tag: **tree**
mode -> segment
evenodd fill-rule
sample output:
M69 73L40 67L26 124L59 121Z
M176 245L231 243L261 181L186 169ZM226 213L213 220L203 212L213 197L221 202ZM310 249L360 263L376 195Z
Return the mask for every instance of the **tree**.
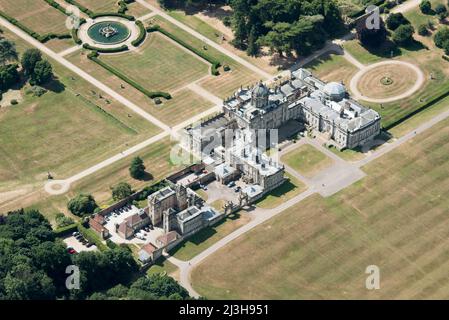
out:
M401 25L411 24L410 23L405 17L404 17L402 13L393 13L389 15L386 21L387 25L387 27L391 30L395 30Z
M97 207L97 205L94 199L91 195L81 194L79 194L68 202L68 209L74 214L78 216L81 216L85 214L92 214Z
M15 61L17 61L18 57L18 55L14 43L8 40L4 39L0 39L0 66L3 66L10 62Z
M420 26L419 24L418 30L418 34L422 36L425 36L429 34L429 32L427 28L427 24L421 24Z
M378 47L382 45L386 41L388 33L385 27L384 21L380 18L380 28L376 29L376 28L371 29L367 28L366 21L360 21L357 25L357 34L360 41L364 46L373 47Z
M36 85L34 84L40 85L44 84L48 82L52 79L53 75L52 67L50 63L46 60L41 60L37 62L31 75L31 85Z
M131 187L128 183L124 182L122 182L111 188L112 190L112 196L115 201L118 201L124 199L129 196L133 193L133 191Z
M141 179L144 177L145 173L145 167L143 161L140 157L135 157L132 161L129 169L131 177L132 177L135 179Z
M447 27L445 27L438 30L435 35L434 38L435 45L439 48L443 48L445 42L449 40L449 28Z
M162 276L155 274L145 278L145 277L140 278L134 282L131 286L129 290L128 296L130 299L149 300L159 299L162 298L167 299L171 297L175 299L180 299L178 298L186 299L189 297L188 292L176 282L173 278L166 276Z
M400 45L404 45L412 42L413 40L414 29L413 26L409 25L400 25L396 30L393 35L393 41L396 43Z
M443 47L442 47L444 50L446 55L449 55L449 40L447 40L443 43Z
M20 81L20 77L16 67L18 67L15 63L14 65L4 65L0 66L0 91L5 91L11 88L12 86Z
M259 47L257 43L257 39L255 27L253 26L251 29L248 39L248 41L247 54L251 56L256 56L259 50Z
M420 4L419 6L422 13L427 14L429 14L431 12L432 8L431 2L428 0L423 0Z
M435 8L435 13L439 15L440 14L448 11L447 10L447 9L445 5L443 4L438 4Z
M236 47L241 48L243 47L245 42L247 38L247 32L246 23L245 19L243 15L235 15L234 20L234 36L233 43Z
M41 52L37 49L29 49L24 52L24 53L21 60L21 64L26 75L32 75L34 71L34 69L37 63L42 60L42 56Z

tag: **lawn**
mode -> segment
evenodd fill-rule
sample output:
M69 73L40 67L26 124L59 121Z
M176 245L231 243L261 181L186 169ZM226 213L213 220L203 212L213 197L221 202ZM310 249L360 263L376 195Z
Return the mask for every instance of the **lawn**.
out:
M170 254L176 258L186 261L191 259L215 243L235 230L249 222L250 218L246 212L239 212L229 216L214 226L203 229L170 251Z
M143 46L139 47L136 51L118 55L103 55L99 58L109 65L117 69L150 91L171 91L184 86L203 77L208 75L209 65L203 61L197 56L176 44L161 34L157 33L152 33L148 37Z
M65 25L67 16L65 15L42 0L2 0L0 4L0 10L16 19L27 27L36 32L41 34L52 33L60 34L69 32Z
M290 167L302 175L308 177L312 177L321 170L328 167L332 164L332 160L325 155L314 147L308 144L305 144L289 152L281 157L281 161L285 163Z
M315 195L285 211L278 216L257 227L208 258L195 270L192 276L194 287L200 294L210 299L440 299L449 299L449 283L446 278L449 265L449 252L447 244L449 233L448 199L445 195L449 193L449 157L448 151L449 119L441 123L364 168L369 176L333 196L325 199ZM366 267L374 264L380 268L380 290L370 291L365 288Z
M304 184L289 174L287 172L285 175L287 179L282 185L267 194L257 201L256 206L265 209L272 209L287 201L303 192L306 188Z
M146 273L147 275L162 274L164 273L168 275L173 275L178 269L176 266L169 261L163 257L162 257L158 259L156 263L151 266L147 271Z
M105 12L116 12L120 8L117 4L118 0L76 0L77 2L87 8L96 13Z
M36 204L43 208L50 208L49 218L59 211L65 211L67 198L51 198L42 190L42 184L47 180L47 172L51 171L55 178L66 178L158 133L160 129L126 108L55 61L50 60L57 78L49 87L50 91L38 98L25 93L27 86L20 91L24 101L13 107L1 108L0 113L0 212ZM3 36L15 42L19 54L29 48L28 44L7 30L3 30Z
M152 34L153 39L161 42L168 48L173 48L176 55L186 55L187 60L197 65L181 67L179 73L175 67L179 64L174 64L168 59L157 56L162 60L157 60L149 54L155 50L151 43L146 42L143 47L145 58L137 52L123 54L115 56L101 57L116 68L126 68L127 63L132 67L122 70L129 76L134 76L137 82L151 90L156 89L169 89L179 85L181 87L171 92L172 96L172 100L164 100L162 105L156 105L153 100L146 96L86 57L87 51L76 52L68 56L67 59L98 79L123 96L136 104L168 125L173 126L186 120L201 112L205 111L214 104L187 88L182 87L195 79L195 77L207 76L207 65L162 37L161 35ZM149 72L141 72L137 67L133 66L134 60L138 59L141 63L146 58L155 60L150 62L159 65L153 69L159 70L157 75L152 72L148 64L143 69ZM172 80L167 75L170 71L172 74ZM184 73L180 73L183 68L188 70ZM186 78L189 75L194 77ZM157 47L162 46L157 43ZM153 84L156 88L151 88Z
M230 95L242 85L246 85L253 84L261 78L253 72L217 50L211 47L206 46L206 53L222 62L222 65L226 65L230 66L231 70L230 72L224 72L220 67L220 76L205 79L199 82L200 85L209 91L221 98L225 98ZM154 23L159 25L171 33L184 40L184 41L200 50L205 50L205 43L198 39L159 16L151 17Z
M324 54L310 63L304 66L305 68L312 72L316 76L324 81L329 82L343 82L347 88L348 87L352 78L358 70L355 66L350 63L343 57L339 55L335 54Z

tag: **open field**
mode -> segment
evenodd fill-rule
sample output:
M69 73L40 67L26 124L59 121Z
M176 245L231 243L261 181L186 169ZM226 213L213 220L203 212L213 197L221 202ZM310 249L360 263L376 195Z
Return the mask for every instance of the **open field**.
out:
M281 161L285 163L290 167L301 174L307 177L312 177L318 172L331 165L333 161L325 155L314 147L308 144L305 144L289 152L281 157Z
M214 226L203 229L175 248L170 251L171 255L181 260L189 260L215 243L238 228L244 225L250 221L250 218L246 212L239 212L223 220Z
M230 66L231 70L230 72L224 72L220 67L220 75L216 77L206 78L198 83L207 90L221 98L227 97L230 95L242 85L247 85L252 84L261 79L251 71L215 49L207 46L207 54L217 59L223 63L221 64ZM184 41L200 50L204 50L204 43L198 39L159 16L156 16L150 19L154 24L158 24L166 30L184 40Z
M100 207L104 207L113 203L110 187L120 182L127 182L136 190L140 189L146 186L151 185L180 169L182 165L175 165L170 162L170 151L174 143L168 137L145 148L133 155L127 157L85 178L74 183L70 191L64 195L58 196L50 196L41 188L20 199L20 203L4 205L0 205L0 212L5 212L14 208L21 207L29 207L38 209L45 213L47 218L53 221L55 215L59 212L69 213L66 207L68 201L73 197L79 193L85 193L92 194ZM129 172L129 166L133 157L140 156L144 162L148 176L143 180L136 180L130 177Z
M449 119L441 123L364 168L369 176L330 198L322 198L317 195L309 198L236 240L209 258L194 271L192 278L195 289L208 298L299 299L448 299L449 285L447 278L447 270L449 266L449 252L447 244L449 225L448 211L449 201L445 196L449 191L449 160L448 149ZM366 267L373 264L379 266L381 276L381 290L371 291L365 289Z
M148 34L148 38L143 45L136 50L128 53L116 55L101 55L100 59L123 73L146 88L151 91L171 91L186 85L207 75L209 66L197 56L174 43L163 35L158 33Z
M358 70L355 66L348 62L345 58L340 55L331 53L332 54L325 54L319 57L309 64L305 65L305 68L312 72L316 76L321 79L327 82L343 82L346 87L349 87L350 82L352 78Z
M36 188L40 188L47 178L47 172L51 171L55 178L65 178L86 168L128 147L150 137L159 132L158 128L121 105L55 61L50 60L57 78L48 88L49 92L38 98L26 93L28 87L21 89L20 93L24 101L13 107L8 107L0 109L0 138L1 142L0 153L0 199L7 200L13 195L33 194L32 201L28 202L24 199L19 205L32 204L48 196L43 192L31 192ZM26 43L8 31L3 29L5 38L15 41L19 54L29 47ZM7 190L9 196L4 196Z
M305 191L306 187L304 184L286 172L285 176L288 180L283 184L274 190L267 194L259 200L257 201L256 206L265 209L271 209L276 207L294 197L304 191Z

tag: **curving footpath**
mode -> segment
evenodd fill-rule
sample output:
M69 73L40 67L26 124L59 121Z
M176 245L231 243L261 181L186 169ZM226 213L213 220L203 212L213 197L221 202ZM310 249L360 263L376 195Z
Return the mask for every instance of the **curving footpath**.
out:
M359 72L351 79L350 85L350 89L355 99L369 102L378 103L386 103L395 101L407 98L411 96L421 88L425 82L425 78L424 74L420 68L413 64L408 62L401 61L395 60L390 61L385 61L377 63L372 64L368 66L363 66ZM392 67L400 65L407 67L413 70L417 74L417 79L414 85L410 89L403 93L399 95L387 98L375 98L366 96L362 94L359 90L357 86L359 82L363 75L372 70L378 67L386 65L392 65Z

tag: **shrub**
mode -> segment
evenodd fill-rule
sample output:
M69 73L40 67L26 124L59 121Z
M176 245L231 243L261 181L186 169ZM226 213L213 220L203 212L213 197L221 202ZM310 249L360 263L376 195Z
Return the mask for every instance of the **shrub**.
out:
M139 46L145 39L146 37L146 30L142 21L138 20L135 24L138 26L139 30L139 37L130 43L135 47Z
M131 21L135 21L135 17L130 15L122 14L124 13L109 12L106 12L102 13L93 14L90 16L93 20L94 19L101 17L111 16L120 17Z
M108 247L102 243L102 242L98 235L92 229L88 228L85 227L80 224L78 224L78 230L83 236L83 237L91 243L95 244L97 248L101 251L109 250L108 249Z
M131 185L125 182L120 182L122 183L119 183L113 187L111 187L113 200L118 201L126 198L130 196L133 192Z
M87 214L92 214L97 207L97 205L93 196L84 194L79 194L74 198L69 201L67 207L69 211L78 216L81 216Z
M79 226L75 223L62 227L58 228L53 231L56 237L63 237L69 235L74 232L77 231L78 227Z
M19 102L15 99L12 99L10 103L12 104L10 105L17 105L18 103Z
M440 14L448 11L447 10L447 9L445 5L443 4L438 4L435 8L435 13L439 15Z
M125 51L129 49L127 45L123 45L119 47L111 48L100 48L94 47L86 43L82 45L84 49L90 50L102 53L114 53L121 52Z

